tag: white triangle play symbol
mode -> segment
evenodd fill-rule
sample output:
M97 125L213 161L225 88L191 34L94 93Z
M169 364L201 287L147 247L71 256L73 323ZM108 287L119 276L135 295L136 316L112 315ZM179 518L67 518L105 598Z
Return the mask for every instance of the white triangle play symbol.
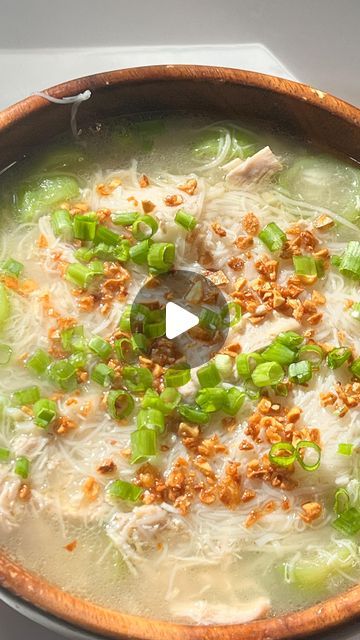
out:
M166 305L166 337L169 339L173 339L192 328L196 326L199 322L199 318L194 314L190 312L178 305L172 302L168 302Z

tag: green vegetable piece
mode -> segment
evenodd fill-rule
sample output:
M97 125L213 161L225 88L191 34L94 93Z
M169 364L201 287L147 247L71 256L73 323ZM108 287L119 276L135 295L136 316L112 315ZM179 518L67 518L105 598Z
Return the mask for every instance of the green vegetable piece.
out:
M31 221L35 220L42 214L50 210L63 201L71 200L79 196L79 186L77 180L70 176L60 175L53 177L45 177L40 180L36 186L26 189L18 199L18 209L21 216L24 221Z

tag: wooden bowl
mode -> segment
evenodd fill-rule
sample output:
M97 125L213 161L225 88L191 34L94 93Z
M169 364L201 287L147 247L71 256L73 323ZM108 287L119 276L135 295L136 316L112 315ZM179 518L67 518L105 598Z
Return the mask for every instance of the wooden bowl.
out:
M360 162L360 111L347 103L311 87L286 80L250 72L224 68L169 65L108 72L75 80L54 87L48 91L54 97L73 96L87 89L92 91L92 98L80 105L77 120L79 128L111 116L129 114L138 112L175 111L205 112L215 118L263 119L280 130L314 142L334 152L345 154ZM264 619L241 625L203 626L185 625L138 617L106 609L71 595L18 565L4 553L0 551L0 582L5 589L44 611L78 627L112 638L128 638L143 640L275 640L294 638L325 630L360 615L360 585L305 610L274 618ZM71 105L58 105L34 95L0 113L0 171L39 143L43 144L69 128Z

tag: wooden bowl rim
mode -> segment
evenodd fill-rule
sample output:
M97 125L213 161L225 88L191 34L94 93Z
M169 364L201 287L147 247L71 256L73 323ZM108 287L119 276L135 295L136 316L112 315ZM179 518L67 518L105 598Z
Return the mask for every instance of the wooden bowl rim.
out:
M233 640L284 640L323 631L355 618L360 615L360 585L309 608L277 617L258 620L244 624L199 626L180 624L123 613L105 608L69 594L35 574L26 570L0 550L0 583L6 590L46 612L77 627L114 638L131 638L135 640ZM329 94L302 83L249 71L211 66L183 65L160 65L111 71L83 77L59 84L44 90L54 97L73 96L88 89L94 91L115 85L188 80L196 82L231 83L262 89L272 93L285 95L299 101L305 101L360 128L360 110L354 106ZM34 94L0 112L0 133L17 124L34 112L40 112L53 106L48 100Z

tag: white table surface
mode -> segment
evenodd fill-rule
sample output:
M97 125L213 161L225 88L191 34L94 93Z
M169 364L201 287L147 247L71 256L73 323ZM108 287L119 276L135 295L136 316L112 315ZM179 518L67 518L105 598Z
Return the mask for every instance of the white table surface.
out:
M140 0L136 3L119 0L63 0L59 2L48 0L0 0L0 109L34 91L80 75L122 67L149 64L192 62L199 64L216 64L250 69L295 78L332 93L360 106L360 48L359 44L360 0L199 0ZM0 602L0 640L63 640L61 636L26 619ZM359 640L360 627L352 625L348 629L325 636L330 640Z

